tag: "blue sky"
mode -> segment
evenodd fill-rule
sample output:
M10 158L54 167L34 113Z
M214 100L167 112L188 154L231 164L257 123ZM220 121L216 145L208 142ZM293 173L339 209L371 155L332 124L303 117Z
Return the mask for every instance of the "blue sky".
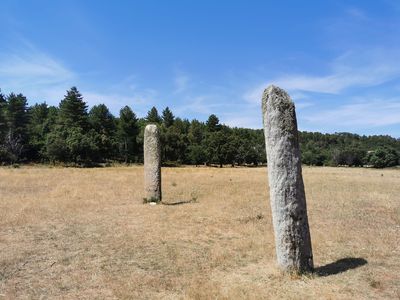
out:
M86 0L34 1L2 0L0 10L0 87L3 93L21 92L28 97L30 104L44 101L53 105L58 104L69 87L76 85L90 106L104 102L116 116L120 108L128 104L141 118L153 105L161 110L168 105L177 116L204 120L214 112L224 124L261 129L260 99L263 89L273 83L289 91L296 104L300 130L327 132L352 132L362 134L388 134L400 138L400 2L396 0L354 1L222 1L185 1L181 0L157 1L92 1Z

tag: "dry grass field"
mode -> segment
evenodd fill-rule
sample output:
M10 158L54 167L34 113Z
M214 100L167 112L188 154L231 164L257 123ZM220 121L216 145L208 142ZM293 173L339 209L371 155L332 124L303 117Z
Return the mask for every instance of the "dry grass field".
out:
M382 170L339 168L303 168L316 269L313 276L293 277L281 274L275 265L275 253L267 184L266 168L163 168L163 200L171 205L155 205L143 204L143 167L137 166L97 169L23 167L18 169L0 168L0 299L359 299L400 299L400 170Z

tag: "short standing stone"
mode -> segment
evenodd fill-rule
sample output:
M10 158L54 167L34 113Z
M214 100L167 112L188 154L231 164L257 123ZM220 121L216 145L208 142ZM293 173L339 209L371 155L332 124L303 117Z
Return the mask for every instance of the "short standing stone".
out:
M284 271L300 273L313 271L313 259L307 212L305 193L302 175L301 162L295 106L287 93L283 90L272 85L265 89L262 100L262 108L266 149L267 156L271 206L278 264Z
M145 192L145 196L148 201L161 201L161 147L160 143L159 130L157 126L152 124L146 126L144 134L144 176Z

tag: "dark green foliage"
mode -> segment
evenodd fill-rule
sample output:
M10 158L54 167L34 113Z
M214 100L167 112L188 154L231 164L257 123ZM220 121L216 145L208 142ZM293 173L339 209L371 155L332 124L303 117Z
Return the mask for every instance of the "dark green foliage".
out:
M121 108L118 123L117 138L118 144L118 148L120 160L124 161L125 163L134 161L138 159L138 154L142 152L138 147L137 139L139 131L138 120L135 114L129 106L125 106L122 110Z
M8 96L7 103L6 116L6 120L8 128L14 135L19 136L24 139L26 139L27 135L26 131L29 120L27 103L27 99L21 94L16 95L12 93Z
M106 105L102 104L97 105L93 106L89 112L89 122L92 128L97 132L104 135L111 136L114 134L116 129L115 120L114 116L111 114Z
M0 159L4 162L14 163L25 159L25 155L28 151L28 141L29 135L28 130L29 116L28 112L27 99L21 94L16 95L12 93L7 97L1 96L0 111L2 121L1 131L2 138L0 150Z
M76 87L72 87L71 89L67 91L67 95L64 98L60 103L60 109L58 119L58 123L64 126L69 127L78 127L84 129L88 129L88 119L87 106L83 99L82 95L79 92Z
M206 134L206 128L205 124L197 120L193 120L190 124L187 136L188 143L189 145L187 151L187 163L196 165L203 164L207 161L207 157L205 148L202 144L204 137Z
M67 136L68 136L67 132L58 127L48 134L46 138L46 143L45 150L46 156L49 160L53 162L57 161L64 162L68 162L72 160L66 141Z
M239 165L246 164L250 164L257 165L260 163L266 163L266 156L264 142L264 138L262 130L255 130L240 128L233 128L233 144L235 151L234 163Z
M5 138L7 134L7 129L6 114L7 104L6 97L2 94L0 89L0 162L7 162L9 161L8 156L9 156L5 146Z
M226 163L230 157L231 151L230 153L231 145L227 142L229 142L229 136L228 129L224 130L208 132L204 141L204 145L206 154L208 159L208 163L218 164L221 168L224 163Z
M302 150L302 163L312 165L326 165L337 166L342 165L351 166L376 165L375 159L373 153L377 153L382 156L381 151L377 151L382 147L386 147L392 151L391 157L397 156L400 151L400 140L387 136L361 136L349 133L342 133L328 134L305 132L300 132L300 142ZM382 167L387 167L393 165L394 158L389 160L384 160L377 163Z
M79 164L84 166L113 161L127 162L143 162L143 136L145 126L149 123L158 123L161 129L162 159L168 165L190 164L229 165L257 165L266 163L263 129L232 128L220 123L218 117L213 114L204 122L177 118L167 106L160 117L155 106L150 110L145 118L138 118L131 108L126 106L120 110L119 117L115 118L104 104L96 105L87 112L87 106L78 90L74 87L68 91L58 108L42 103L27 107L27 100L22 94L5 96L0 93L0 163L37 162L58 162ZM378 168L394 166L399 164L400 140L387 136L363 136L347 133L326 134L307 132L300 132L299 136L302 153L302 162L307 165L354 166L368 165Z
M146 121L149 123L154 123L161 124L162 120L163 119L159 116L158 111L156 108L157 107L152 107L150 111L148 113L146 117Z
M77 127L73 127L66 132L68 132L66 141L67 147L69 151L71 160L76 163L89 165L93 162L100 161L99 148L100 143L101 139L99 135L93 130L86 132L81 128Z
M187 153L188 159L188 163L198 166L197 165L203 164L206 162L207 158L205 150L201 145L197 144L193 144L188 146L188 155Z
M103 161L107 159L111 159L115 156L117 143L115 139L116 129L116 122L114 116L111 114L106 105L102 104L92 107L89 113L89 123L94 132L91 136L98 141L97 147L98 149L98 160Z
M162 115L162 119L163 125L167 128L168 128L173 125L174 121L175 118L173 114L169 108L170 107L167 107L163 110Z
M71 162L82 165L90 165L91 163L100 161L99 150L100 141L99 136L93 129L86 133L81 127L61 128L59 127L50 133L47 138L47 155L51 161Z
M302 153L302 163L307 165L316 166L323 166L325 161L326 161L326 156L322 153L317 150L307 150Z
M42 151L46 144L46 136L50 131L51 127L47 121L49 114L49 108L45 102L41 104L36 104L30 108L29 112L30 116L29 131L29 152L30 150L29 157L33 160L44 161L44 154Z
M191 145L192 144L200 145L204 137L206 130L204 123L198 121L198 120L195 119L191 122L188 134L188 138Z
M101 153L102 141L101 136L95 129L91 129L90 127L86 104L83 100L83 98L76 88L72 87L64 98L60 103L60 108L57 117L56 122L51 131L47 136L45 153L50 161L71 162L77 164L86 165L91 163L92 161L97 162L102 160Z
M212 114L212 116L211 114L206 122L207 130L210 132L214 132L219 130L221 126L220 126L218 117L216 115Z
M181 132L177 126L172 126L167 129L163 127L161 134L161 142L163 146L163 161L177 161L181 162L184 160L185 150L187 146L185 142L185 136Z
M334 165L338 165L357 166L362 166L363 164L363 158L365 157L366 153L365 151L361 150L360 149L360 148L351 147L347 147L343 149L338 149L333 152L332 159ZM318 157L318 155L315 156Z
M7 130L6 115L7 104L6 97L1 93L1 89L0 92L0 141L4 140Z
M399 162L399 154L393 149L388 148L384 147L381 147L377 149L377 150L369 152L366 158L366 162L376 168L380 168L396 166Z

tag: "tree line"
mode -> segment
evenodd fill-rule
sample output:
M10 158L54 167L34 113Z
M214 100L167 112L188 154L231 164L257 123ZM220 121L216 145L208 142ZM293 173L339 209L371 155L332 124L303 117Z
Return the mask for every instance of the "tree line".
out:
M151 108L145 118L138 118L132 108L126 106L121 109L118 116L114 116L104 104L96 105L89 109L81 94L76 87L72 87L66 94L57 107L42 103L29 106L26 97L21 94L4 95L0 92L0 164L35 163L58 163L88 166L111 162L138 163L143 162L143 139L144 127L150 123L158 124L161 130L162 154L163 162L168 165L182 164L233 165L257 165L266 163L264 138L262 129L232 128L221 123L215 114L210 115L206 122L175 117L172 111L167 106L160 115L156 107ZM336 166L340 165L355 166L369 165L380 168L399 165L400 140L387 136L363 136L347 133L324 134L313 132L300 132L300 143L302 151L302 160L304 164L321 166L325 165Z

